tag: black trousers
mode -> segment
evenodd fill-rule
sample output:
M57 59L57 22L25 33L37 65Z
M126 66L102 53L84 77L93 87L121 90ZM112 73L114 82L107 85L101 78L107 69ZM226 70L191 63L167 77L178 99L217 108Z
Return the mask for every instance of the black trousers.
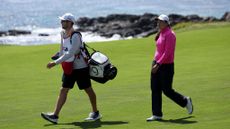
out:
M159 116L163 116L162 109L162 92L168 97L176 103L182 107L185 107L187 103L187 101L185 97L177 92L173 90L172 86L174 73L174 63L170 64L162 64L159 68L157 72L155 74L151 73L151 82L152 100L152 111L153 115ZM156 62L153 62L153 66L155 63Z

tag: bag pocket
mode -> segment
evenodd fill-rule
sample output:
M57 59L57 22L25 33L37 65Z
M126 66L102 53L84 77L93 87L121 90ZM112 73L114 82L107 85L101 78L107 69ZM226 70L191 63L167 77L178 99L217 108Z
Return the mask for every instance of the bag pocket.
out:
M63 71L63 72L68 75L70 75L72 73L73 69L73 63L75 62L63 62L61 63Z

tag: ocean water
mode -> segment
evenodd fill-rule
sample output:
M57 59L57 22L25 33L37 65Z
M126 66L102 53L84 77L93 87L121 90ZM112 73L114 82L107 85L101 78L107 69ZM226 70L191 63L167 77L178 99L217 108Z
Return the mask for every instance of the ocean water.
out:
M59 32L61 31L60 24L58 17L67 12L69 12L75 15L76 19L80 17L91 17L106 16L110 14L118 13L135 14L143 14L147 12L157 14L171 14L173 13L185 15L193 14L197 14L204 17L209 16L213 16L219 18L221 18L226 11L230 11L230 0L113 0L115 1L107 0L91 0L87 1L81 0L0 0L0 31L6 31L10 29L17 29L28 30L32 31L32 35L20 36L10 36L0 37L0 44L33 45L58 43L60 40ZM115 35L109 39L90 33L83 33L84 39L87 42L99 41L116 40L121 39L120 35ZM46 33L50 35L46 37L41 37L37 35L40 33Z

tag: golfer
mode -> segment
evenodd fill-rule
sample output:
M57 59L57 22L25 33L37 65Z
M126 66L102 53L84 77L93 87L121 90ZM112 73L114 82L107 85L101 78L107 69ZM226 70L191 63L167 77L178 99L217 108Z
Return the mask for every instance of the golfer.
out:
M91 88L91 83L89 73L89 68L87 63L84 59L82 54L78 54L80 53L80 48L82 43L81 39L81 35L77 33L73 33L74 31L73 27L75 20L73 15L69 13L67 13L60 17L59 16L63 30L61 34L61 48L59 56L59 58L54 61L47 64L47 68L51 69L53 67L64 62L67 62L72 61L73 63L73 71L69 74L63 73L62 80L62 87L60 90L59 96L56 103L56 106L53 113L41 113L41 116L46 120L55 124L59 123L58 122L59 114L62 108L66 101L69 90L73 88L75 83L76 82L80 90L84 90L87 94L89 98L92 108L92 112L88 115L90 116L84 120L89 120L93 121L101 118L102 117L99 112L97 108L96 97L96 95L92 87Z
M163 116L162 109L162 92L168 97L176 103L182 107L186 107L188 112L188 114L192 114L193 110L192 102L190 97L186 97L175 91L172 87L174 71L174 57L176 41L176 37L175 34L170 27L170 24L169 19L167 15L161 14L157 19L158 26L159 28L159 32L157 35L155 39L156 43L155 59L152 64L151 75L151 80L152 102L152 116L149 118L147 118L147 121L161 120Z

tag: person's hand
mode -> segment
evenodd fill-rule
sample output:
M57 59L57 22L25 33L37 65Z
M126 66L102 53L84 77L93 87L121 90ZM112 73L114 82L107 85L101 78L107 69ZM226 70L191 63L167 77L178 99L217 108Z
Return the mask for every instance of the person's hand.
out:
M151 71L154 75L156 73L159 68L159 66L160 65L156 64L154 66L153 64L152 71Z
M56 65L56 63L54 62L50 62L47 64L47 68L50 69Z

